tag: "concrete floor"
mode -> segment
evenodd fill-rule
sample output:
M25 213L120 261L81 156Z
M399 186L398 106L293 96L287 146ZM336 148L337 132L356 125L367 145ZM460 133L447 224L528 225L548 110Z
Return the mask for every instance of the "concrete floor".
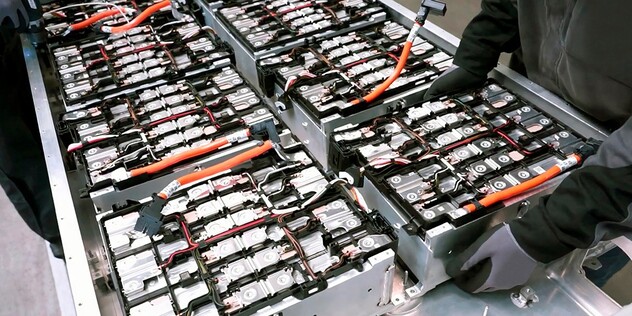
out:
M35 315L48 316L67 315L72 304L62 261L58 260L49 260L49 254L48 245L36 235L29 230L8 200L4 193L0 188L0 231L4 235L0 239L0 270L0 316L28 316ZM480 9L480 0L445 0L448 5L448 17L431 17L430 20L451 33L459 37L469 21ZM622 303L628 303L632 301L626 284L632 275L632 266L628 265L625 269L618 273L606 286L606 291ZM401 3L412 10L416 11L420 0L400 0Z
M0 315L5 316L13 315L26 316L36 315L47 316L63 315L60 310L53 271L50 263L47 243L31 231L20 217L8 199L4 191L0 188L0 231L3 235L0 239L0 307ZM57 270L57 275L64 274L63 267L63 261L57 259L56 269L61 264L62 271Z

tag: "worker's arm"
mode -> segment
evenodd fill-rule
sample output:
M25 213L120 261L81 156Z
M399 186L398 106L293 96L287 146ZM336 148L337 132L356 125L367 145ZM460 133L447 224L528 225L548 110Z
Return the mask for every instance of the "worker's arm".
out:
M537 208L527 213L523 218L513 221L510 226L516 237L517 242L535 259L546 263L558 258L576 248L588 248L603 240L609 240L632 232L632 119L629 119L621 128L613 133L603 144L595 155L587 159L582 168L569 175L551 195L541 200Z
M612 239L621 236L632 237L632 119L629 119L621 128L613 133L601 146L595 155L587 159L583 167L569 175L550 196L541 199L540 203L523 217L498 226L486 233L448 265L447 271L463 289L472 292L491 291L501 289L507 289L526 282L539 261L545 263L559 258L577 248L588 248L600 241Z
M513 52L518 49L520 44L518 22L518 14L515 0L483 0L481 6L481 12L469 23L464 32L454 59L454 66L434 82L425 95L425 99L427 99L460 90L477 86L483 83L487 77L487 73L495 67L502 52Z

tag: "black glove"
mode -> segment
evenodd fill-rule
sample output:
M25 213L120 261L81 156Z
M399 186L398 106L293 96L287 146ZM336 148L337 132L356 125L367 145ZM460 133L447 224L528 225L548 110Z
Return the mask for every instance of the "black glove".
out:
M27 9L24 5L23 0L0 0L0 26L7 26L12 29L15 29L19 31L25 31L28 27L29 23L29 19Z
M466 70L456 65L453 65L435 80L425 94L424 100L428 100L432 98L459 91L470 88L476 88L482 86L486 80L486 76L477 75Z
M449 276L453 277L457 286L470 293L487 292L512 288L525 283L533 272L537 265L537 261L530 257L516 241L508 225L504 223L494 227L481 236L470 246L447 265L446 271Z

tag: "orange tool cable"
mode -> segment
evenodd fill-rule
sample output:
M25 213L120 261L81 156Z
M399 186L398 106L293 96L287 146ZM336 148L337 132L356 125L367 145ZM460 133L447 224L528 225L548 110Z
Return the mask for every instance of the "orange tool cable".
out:
M86 28L102 19L121 13L118 9L113 9L111 10L103 11L98 13L83 21L70 25L70 29L74 31Z
M484 207L488 207L494 204L508 199L534 188L555 177L564 171L580 162L582 158L578 155L574 154L561 163L554 166L534 178L524 182L518 185L489 195L477 202ZM476 204L468 204L463 208L470 213L477 210Z
M259 146L242 153L222 162L207 168L181 177L173 181L158 194L161 198L166 199L170 197L179 187L211 176L230 169L261 155L273 148L272 142L268 140Z
M158 11L165 7L169 6L171 4L170 0L164 0L147 8L129 23L119 26L109 27L111 26L105 26L101 27L101 31L108 33L117 33L124 32L131 29L135 27L145 20L153 14Z
M166 168L174 165L185 160L189 159L208 153L212 152L223 146L224 146L230 143L226 137L223 137L208 144L192 149L182 152L149 165L135 169L130 171L130 176L133 177L146 173L151 174L159 172Z
M398 78L405 66L417 32L422 25L417 22L416 21L412 28L404 45L403 49L393 73L386 80L367 95L360 99L355 99L351 101L351 105L355 105L359 104L363 101L367 103L370 103L376 99L385 91L389 88L394 81Z

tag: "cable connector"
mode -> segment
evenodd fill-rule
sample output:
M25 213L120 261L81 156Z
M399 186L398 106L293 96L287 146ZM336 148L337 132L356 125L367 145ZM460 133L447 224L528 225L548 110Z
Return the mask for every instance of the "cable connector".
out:
M273 117L265 120L255 123L249 127L252 134L267 134L268 138L274 143L280 143L280 138L276 129Z
M162 220L163 216L161 212L167 202L166 200L162 198L155 194L152 194L152 201L142 207L140 211L140 216L137 221L135 225L134 230L139 232L144 233L149 236L152 236L158 233L162 224Z
M248 130L242 130L237 132L236 132L226 135L226 139L231 143L239 143L248 140L248 139L250 135L250 131Z
M416 17L415 22L421 25L424 24L429 14L433 14L443 16L445 16L447 9L446 4L442 2L433 0L422 0L419 10Z
M588 157L593 155L597 152L603 141L598 140L593 138L589 138L585 143L585 144L581 146L577 149L576 148L575 153L581 157L582 161L585 161Z
M130 178L130 172L129 172L123 168L118 168L111 172L110 177L112 181L116 182L120 182Z
M68 26L62 34L61 32L61 36L64 37L70 34L73 30L73 29L70 25L69 28Z

